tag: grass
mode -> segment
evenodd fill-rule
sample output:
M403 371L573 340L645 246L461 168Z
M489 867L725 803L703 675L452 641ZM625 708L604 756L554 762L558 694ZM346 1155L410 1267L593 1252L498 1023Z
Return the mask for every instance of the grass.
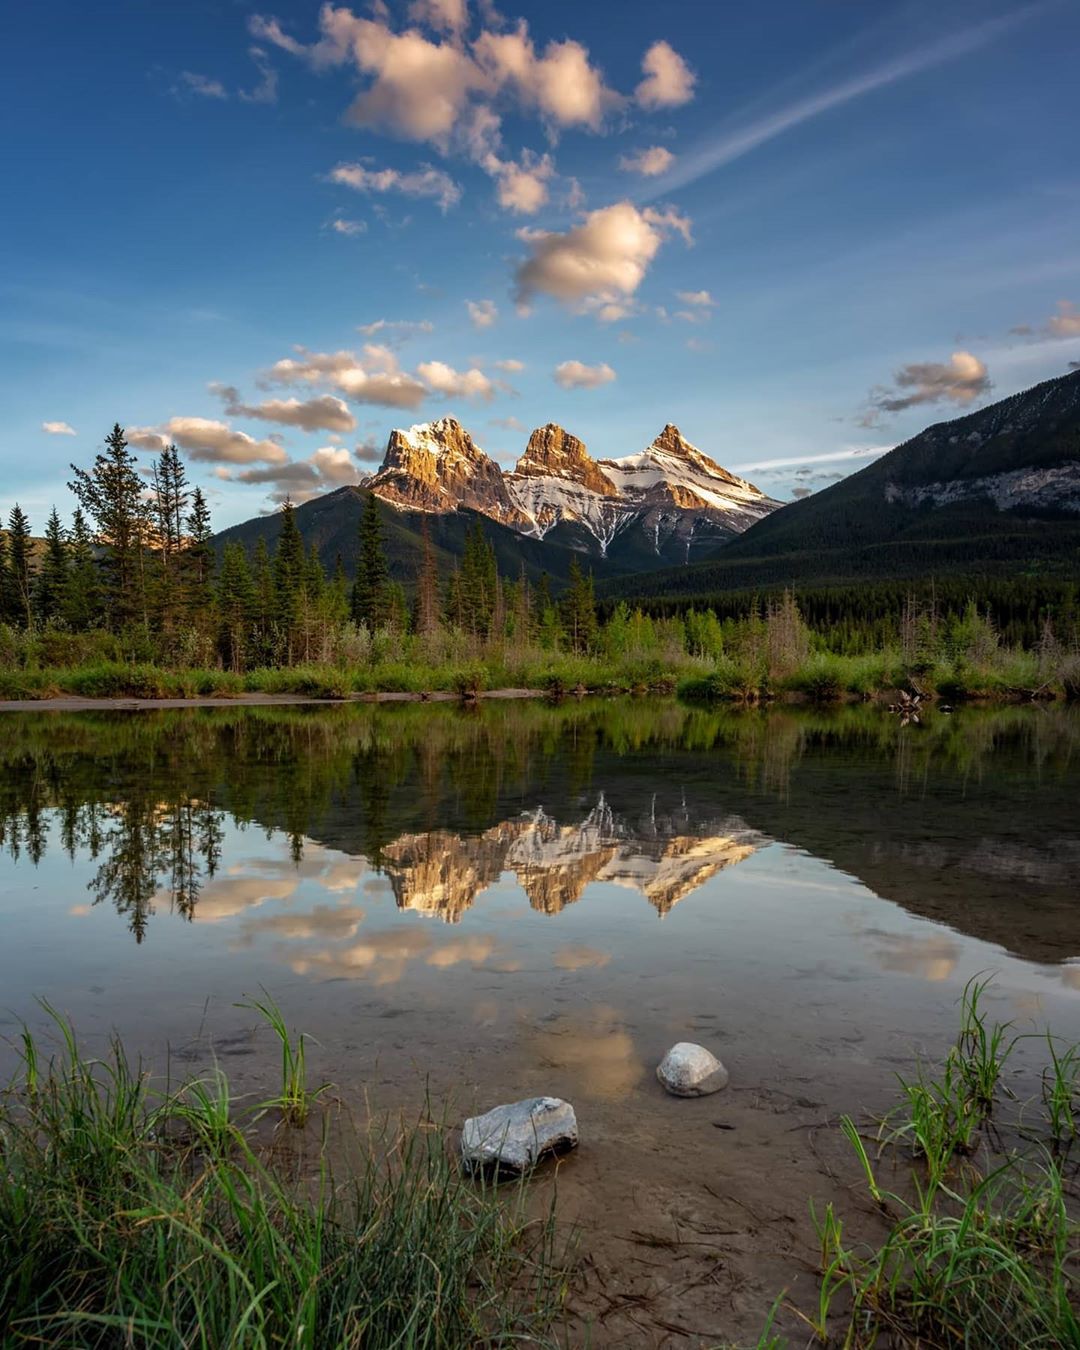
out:
M328 1090L329 1083L312 1090L307 1087L305 1046L308 1038L303 1032L293 1041L285 1020L278 1006L264 991L264 1001L254 999L236 1006L251 1009L259 1013L278 1038L282 1055L280 1095L263 1104L269 1108L278 1108L285 1124L301 1130L306 1124L312 1109L322 1095Z
M1042 1126L1032 1145L1020 1150L980 1136L1003 1106L1002 1070L1016 1043L1008 1023L989 1023L982 1006L989 981L976 977L963 991L959 1037L935 1075L923 1064L914 1080L902 1083L904 1102L878 1130L879 1155L900 1148L907 1152L914 1170L893 1190L884 1190L862 1135L848 1116L841 1125L858 1158L875 1211L886 1220L885 1238L874 1244L852 1242L831 1203L819 1215L810 1207L820 1246L818 1295L814 1309L792 1308L819 1344L855 1350L877 1346L919 1347L928 1350L965 1346L1023 1350L1080 1346L1080 1227L1075 1216L1075 1167L1068 1164L1068 1148L1076 1136L1080 1047L1064 1048L1048 1035L1049 1062L1042 1075Z
M555 1260L553 1219L528 1220L523 1186L497 1192L462 1176L437 1128L385 1129L371 1139L352 1136L360 1158L343 1183L333 1177L324 1145L309 1159L282 1146L258 1148L253 1113L240 1112L223 1073L160 1093L116 1041L100 1060L83 1056L69 1024L54 1013L61 1048L46 1062L28 1032L23 1035L23 1070L0 1100L0 1321L6 1346L197 1348L201 1350L407 1346L440 1348L550 1343L564 1293L564 1276ZM292 1084L303 1072L292 1045Z

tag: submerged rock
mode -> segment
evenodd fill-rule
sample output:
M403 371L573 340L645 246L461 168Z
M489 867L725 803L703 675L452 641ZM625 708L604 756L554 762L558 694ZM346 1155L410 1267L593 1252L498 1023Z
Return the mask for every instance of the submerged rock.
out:
M463 1127L461 1149L466 1168L476 1170L491 1167L520 1172L533 1165L543 1156L575 1147L578 1142L578 1128L574 1108L566 1101L551 1097L537 1097L494 1108L483 1115L466 1120Z
M709 1051L700 1045L682 1042L675 1045L667 1052L657 1069L657 1077L666 1090L674 1095L685 1097L705 1096L723 1089L728 1084L729 1075L722 1063Z

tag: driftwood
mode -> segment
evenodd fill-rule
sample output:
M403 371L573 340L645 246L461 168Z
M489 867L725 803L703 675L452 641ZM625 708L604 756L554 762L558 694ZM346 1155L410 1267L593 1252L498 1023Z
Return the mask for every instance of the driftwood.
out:
M888 711L899 716L903 727L909 724L920 724L919 710L924 696L922 691L913 684L914 693L904 689L900 690L896 701L888 705Z

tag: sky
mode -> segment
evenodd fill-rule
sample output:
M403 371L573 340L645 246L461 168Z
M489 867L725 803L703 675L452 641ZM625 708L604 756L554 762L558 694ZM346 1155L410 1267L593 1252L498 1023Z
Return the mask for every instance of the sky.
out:
M1080 363L1080 4L1075 0L761 0L753 5L700 0L513 3L491 0L378 0L351 8L302 0L54 1L9 12L1 89L9 203L0 217L0 513L20 502L38 533L52 504L70 513L69 463L88 464L117 420L146 466L157 447L175 441L208 494L218 528L355 481L378 466L390 429L453 414L504 467L521 455L530 429L553 420L582 438L595 458L637 453L670 421L703 451L783 501L820 489L928 425L976 408Z

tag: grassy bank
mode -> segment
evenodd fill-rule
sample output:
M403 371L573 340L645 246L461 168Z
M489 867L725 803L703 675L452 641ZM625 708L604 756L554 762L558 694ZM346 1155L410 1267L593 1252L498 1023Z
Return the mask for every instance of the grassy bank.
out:
M860 631L808 627L791 592L743 618L721 620L710 610L656 619L620 604L601 626L592 617L574 637L553 622L545 627L496 625L484 633L443 623L421 633L394 623L370 628L345 621L308 632L303 642L224 653L191 632L177 631L168 643L144 630L74 632L53 626L18 631L0 626L0 699L37 699L61 695L140 698L285 694L332 698L368 693L472 693L522 687L556 695L582 689L594 692L672 692L677 688L687 698L754 702L788 698L825 703L864 698L906 689L948 701L971 698L1008 701L1080 696L1080 629L1057 635L1046 619L1039 642L1031 648L1006 644L988 616L970 605L961 614L944 617L910 599L887 631L879 627Z
M68 1347L297 1347L464 1347L517 1343L545 1345L561 1302L562 1280L553 1258L553 1223L526 1220L523 1188L495 1190L463 1177L449 1155L444 1134L429 1123L358 1142L358 1158L346 1180L332 1175L325 1146L311 1144L317 1095L306 1084L302 1040L293 1043L273 1007L264 1010L282 1037L282 1083L275 1100L255 1106L233 1100L224 1073L159 1092L116 1042L102 1061L81 1055L71 1028L57 1017L63 1049L46 1064L35 1041L23 1034L23 1071L0 1104L0 1320L5 1344Z
M711 660L698 657L609 659L598 656L551 653L504 654L464 664L387 660L361 665L319 664L255 669L242 674L214 668L171 668L154 664L100 661L80 666L0 669L0 700L42 700L59 697L159 699L205 697L239 697L246 694L287 695L333 699L373 693L448 693L464 696L502 689L528 689L555 696L584 691L592 693L675 693L690 701L760 702L794 700L825 704L890 696L900 689L920 691L925 697L950 702L966 699L1007 702L1076 698L1080 692L1080 672L1046 673L1033 653L1016 652L995 661L977 664L945 660L913 670L897 650L854 656L815 651L794 665L771 673L724 655Z

